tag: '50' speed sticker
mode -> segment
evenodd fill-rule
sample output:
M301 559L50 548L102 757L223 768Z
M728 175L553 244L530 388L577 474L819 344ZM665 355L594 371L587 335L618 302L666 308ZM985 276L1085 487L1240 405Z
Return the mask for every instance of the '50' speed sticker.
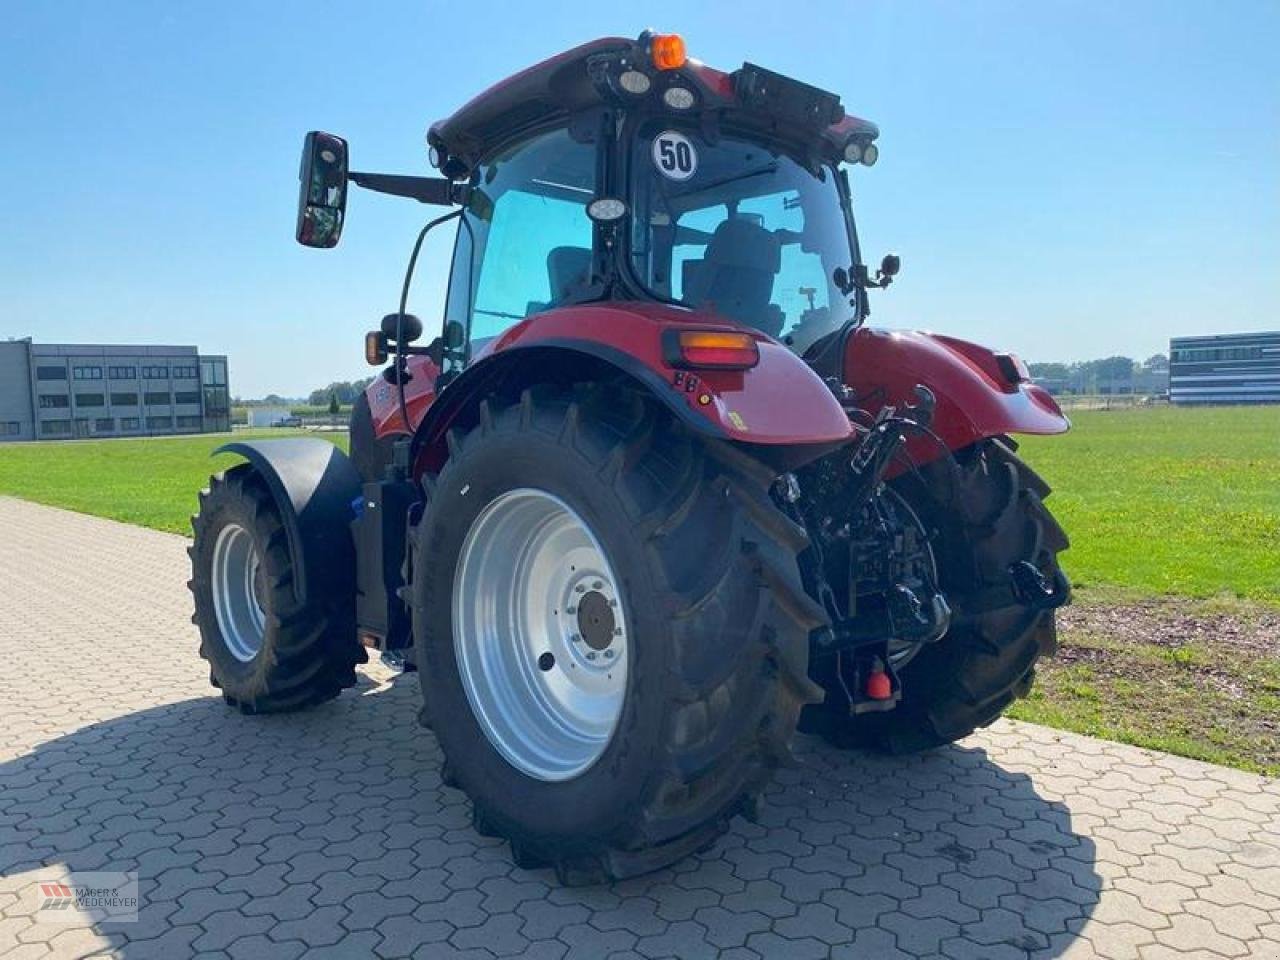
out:
M656 135L652 145L652 156L655 167L666 178L677 181L685 181L691 178L697 170L698 159L695 147L688 137L677 131L669 130Z

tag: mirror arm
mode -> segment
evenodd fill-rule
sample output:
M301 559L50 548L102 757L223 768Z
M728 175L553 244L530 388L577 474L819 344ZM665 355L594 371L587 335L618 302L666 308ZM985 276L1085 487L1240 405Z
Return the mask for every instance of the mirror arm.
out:
M370 191L414 199L422 203L443 206L465 203L470 187L442 178L409 176L349 171L348 180Z
M389 353L405 356L425 356L432 360L438 366L442 364L446 347L442 337L436 337L428 345L416 346L407 344L402 347L390 342L387 347Z
M872 279L865 264L856 264L850 281L849 289L841 292L848 293L856 287L864 289L882 289L890 286L894 278L892 274L887 274L882 270L877 270L875 279Z

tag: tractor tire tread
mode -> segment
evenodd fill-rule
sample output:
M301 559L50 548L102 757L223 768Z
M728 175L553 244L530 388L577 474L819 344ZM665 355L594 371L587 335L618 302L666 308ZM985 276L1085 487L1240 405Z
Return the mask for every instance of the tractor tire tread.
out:
M223 700L244 714L280 713L303 709L332 699L356 683L355 665L367 661L367 652L355 641L353 620L350 637L337 636L353 613L342 610L341 600L318 604L299 604L294 597L291 564L285 532L276 507L262 477L246 463L211 477L209 487L200 493L200 511L192 519L194 539L190 550L193 577L187 583L197 603L193 619L200 632L199 656L210 664L212 684L223 691ZM212 587L209 573L199 561L210 548L209 539L217 536L216 518L223 504L237 504L249 520L265 550L262 559L272 603L262 655L267 660L249 685L219 673L217 659L211 654L210 645L221 642L217 621L208 601Z
M1036 662L1057 650L1054 613L1013 603L956 617L948 633L905 666L903 674L904 698L893 711L849 717L832 710L811 710L804 727L837 744L887 753L907 753L948 744L996 721L1014 700L1026 696L1034 681ZM924 483L917 478L905 479L898 488L931 528L944 590L954 606L965 610L964 596L1001 586L1012 564L1026 559L1048 574L1057 571L1058 554L1070 541L1043 502L1051 487L999 439L985 441L958 455L960 483L946 462L923 470Z
M711 454L706 443L677 428L645 397L601 385L579 385L567 390L525 390L517 402L492 410L492 422L453 439L439 482L463 464L483 428L495 433L540 431L585 460L613 489L641 546L667 627L670 650L665 676L645 676L640 682L659 685L669 705L643 789L607 835L576 838L569 849L528 832L485 807L483 798L472 795L476 821L507 839L518 862L549 864L566 886L617 880L663 867L716 841L736 813L757 808L757 798L776 767L790 759L790 742L801 708L822 696L807 674L809 611L795 558L808 545L804 533L774 508L767 488L773 474L750 459ZM433 715L428 695L425 712L436 730L449 719ZM689 563L689 545L696 543L702 551L696 564Z

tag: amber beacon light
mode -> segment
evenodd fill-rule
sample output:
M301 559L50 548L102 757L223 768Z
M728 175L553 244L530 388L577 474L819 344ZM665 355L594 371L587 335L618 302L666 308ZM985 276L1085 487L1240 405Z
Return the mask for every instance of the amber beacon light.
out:
M655 34L650 41L650 55L654 67L659 70L673 70L684 66L687 60L685 42L679 34Z

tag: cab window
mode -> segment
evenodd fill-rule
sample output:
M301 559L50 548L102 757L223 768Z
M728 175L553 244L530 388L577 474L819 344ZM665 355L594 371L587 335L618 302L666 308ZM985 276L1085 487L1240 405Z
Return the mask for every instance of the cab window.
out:
M638 137L631 160L632 211L630 253L634 273L655 297L713 311L776 338L800 354L844 324L851 316L846 298L834 282L834 269L853 263L849 235L834 170L824 167L811 170L756 143L728 136L710 142L695 129L671 130L664 121L648 128ZM684 163L674 151L683 147Z
M596 193L596 145L577 142L563 129L523 142L482 166L473 182L473 193L458 232L447 309L448 319L467 326L471 355L519 320L580 297L591 281L593 227L585 208Z

